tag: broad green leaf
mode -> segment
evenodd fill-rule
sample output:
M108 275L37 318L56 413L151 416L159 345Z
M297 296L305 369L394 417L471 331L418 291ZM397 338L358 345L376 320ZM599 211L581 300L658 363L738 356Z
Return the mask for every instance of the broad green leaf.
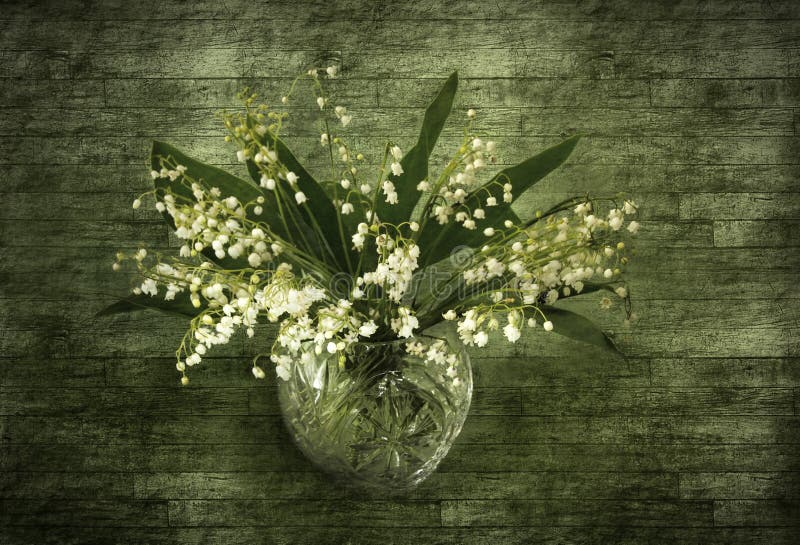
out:
M351 250L350 245L341 235L338 222L338 212L331 198L322 186L304 167L298 160L286 144L278 137L268 132L263 143L268 143L276 152L280 160L287 168L298 176L297 186L305 194L308 200L304 206L297 206L291 201L290 205L299 208L300 214L304 221L301 227L304 231L306 238L311 237L311 241L317 240L317 244L310 250L324 260L332 254L337 259L342 270L347 270L347 263L344 252L351 252L351 260L357 260L357 254ZM247 165L249 173L257 184L260 180L261 175L256 165L249 159ZM314 226L315 222L322 236L321 241L315 233Z
M422 263L426 265L434 263L448 256L452 249L459 246L480 247L486 240L483 230L489 226L501 230L506 219L518 224L520 220L511 208L511 204L503 201L503 185L510 182L513 186L513 194L515 199L548 174L564 163L576 146L580 136L574 136L514 166L502 170L481 188L470 193L465 201L470 209L483 208L485 212L485 218L477 221L477 228L473 230L466 229L462 225L451 220L448 224L440 225L435 221L429 220L419 238L419 243L423 256ZM495 198L498 205L490 207L485 206L486 199L490 193Z
M161 312L192 318L201 312L203 308L195 308L191 303L189 295L185 293L178 293L173 301L165 301L162 294L154 296L142 294L138 295L132 294L112 304L98 312L95 316L97 317L149 309L157 310Z
M384 198L378 199L376 210L378 217L383 221L396 224L404 221L408 221L419 199L421 194L416 188L417 184L428 177L428 160L446 120L450 113L458 84L458 77L457 72L453 72L450 76L426 111L417 144L406 153L400 162L404 172L399 176L389 175L388 179L394 183L398 196L398 203L393 205L386 203Z
M590 320L579 314L566 310L554 307L547 306L542 308L543 313L554 325L552 332L583 342L598 346L616 353L620 353L609 337L595 324Z

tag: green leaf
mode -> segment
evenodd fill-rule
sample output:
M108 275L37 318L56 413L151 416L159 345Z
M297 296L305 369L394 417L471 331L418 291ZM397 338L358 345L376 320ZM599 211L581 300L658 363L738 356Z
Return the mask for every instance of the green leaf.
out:
M157 310L166 313L191 318L199 314L203 308L195 308L191 303L189 295L184 293L178 293L173 301L165 301L162 295L153 296L142 294L132 294L108 306L95 314L96 317L125 313L149 309Z
M617 348L611 340L594 322L579 314L566 310L547 306L542 308L543 313L554 325L552 332L583 342L601 347L605 349L616 353L620 353Z
M426 111L417 144L407 152L400 162L404 172L399 176L389 175L388 179L394 183L398 196L398 203L393 205L386 203L384 198L378 199L376 210L378 217L383 221L396 224L404 221L408 221L421 195L416 188L417 184L428 176L428 160L446 120L450 113L458 84L458 77L457 72L453 72L450 76Z
M305 233L306 237L311 237L312 241L318 238L314 233L313 226L315 221L323 237L311 250L325 262L330 253L324 251L323 245L327 246L338 260L342 270L347 270L347 263L344 252L351 252L351 261L357 262L357 254L350 248L350 244L343 240L339 229L338 218L338 212L329 195L317 180L306 170L283 140L268 131L263 142L270 144L277 154L279 159L287 168L298 176L298 188L305 194L308 199L305 207L298 207L304 223L301 227ZM249 173L255 182L259 183L261 175L254 161L248 160L247 165ZM290 206L296 206L293 202Z
M483 208L485 212L485 218L477 221L478 227L474 230L465 229L460 223L451 221L443 226L429 219L419 238L419 244L423 255L422 266L436 262L448 256L453 248L460 246L478 247L485 243L484 228L491 227L501 230L506 219L518 224L520 220L513 211L510 204L503 201L503 183L512 183L515 199L548 174L564 163L574 149L580 137L576 135L514 166L502 170L486 184L468 195L465 202L470 209ZM484 206L489 193L497 200L497 205L492 207Z

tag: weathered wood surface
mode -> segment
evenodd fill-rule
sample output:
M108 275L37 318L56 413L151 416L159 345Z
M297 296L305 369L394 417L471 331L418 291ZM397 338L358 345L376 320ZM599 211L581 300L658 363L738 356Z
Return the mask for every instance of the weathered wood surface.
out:
M64 0L60 2L0 1L0 542L12 544L204 543L425 544L549 543L624 544L658 543L794 545L800 532L800 135L800 9L794 0L471 2L322 2ZM145 159L152 138L163 138L211 162L238 169L213 112L236 106L235 93L248 84L274 103L299 70L332 62L342 65L330 92L355 113L349 139L374 168L382 142L390 136L406 147L414 140L426 99L452 69L462 76L456 109L479 108L478 126L498 143L500 165L510 164L576 130L587 135L569 162L516 205L525 214L572 193L625 191L640 203L643 228L630 271L636 318L627 328L618 312L599 313L597 297L568 302L574 310L596 314L629 357L625 360L538 331L507 348L498 339L483 351L472 350L476 384L473 407L463 433L437 473L405 498L364 497L321 476L292 445L281 424L272 379L255 382L247 358L265 343L238 338L204 362L189 388L178 387L171 355L183 327L179 319L144 314L93 320L93 313L125 291L131 275L110 272L115 250L145 245L171 252L177 243L154 211L130 209L130 199L150 186ZM325 173L308 102L293 106L288 133L301 158ZM444 130L433 160L440 162L459 133L455 123Z

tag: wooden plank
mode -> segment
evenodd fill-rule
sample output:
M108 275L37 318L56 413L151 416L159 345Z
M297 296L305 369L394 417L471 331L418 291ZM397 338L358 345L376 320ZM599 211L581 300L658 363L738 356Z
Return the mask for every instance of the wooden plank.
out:
M242 108L242 103L236 96L243 88L248 87L273 108L280 105L279 100L290 89L293 77L279 77L277 72L267 77L253 78L230 77L226 78L164 78L109 79L105 83L107 106L117 108L149 108L156 104L161 108L171 108L185 110L188 103L194 108ZM324 81L325 92L336 102L351 108L373 107L378 105L378 89L389 82L379 82L374 79L362 79L355 82L351 78ZM289 109L296 104L310 104L313 89L307 81L302 81L292 95L300 100L292 100Z
M721 136L790 136L795 134L793 110L788 108L734 109L681 108L677 109L655 108L634 108L592 109L557 108L549 106L540 109L526 108L521 110L522 134L537 135L561 134L574 130L595 136L685 136L689 135L706 136L712 135ZM489 117L486 126L491 126L493 110L482 109L480 114Z
M0 497L8 499L30 500L37 499L52 500L97 499L115 499L123 501L134 498L134 475L114 473L80 472L3 472L0 476Z
M677 356L702 358L717 357L753 357L768 358L785 357L791 355L792 339L796 338L793 330L761 329L717 330L654 331L636 332L632 326L629 331L614 332L614 339L623 353L630 357L672 357Z
M796 193L689 193L680 195L680 218L694 220L703 219L726 220L795 220L800 219L800 194Z
M442 77L442 73L456 69L465 77L560 77L598 79L675 78L758 78L785 77L790 74L790 51L778 49L756 49L716 50L709 48L694 50L669 49L653 53L637 49L600 47L591 51L529 49L516 47L481 51L482 63L475 63L472 51L448 50L427 51L424 63L411 50L388 67L384 59L392 52L368 50L343 52L344 70L349 76L369 77L369 76L414 78L421 77Z
M647 385L649 381L647 360L631 358L609 365L605 362L582 358L563 357L559 358L531 358L527 360L511 357L505 358L486 359L472 363L476 384L508 387L519 386L589 385L596 384L627 386Z
M65 525L89 527L100 526L126 526L139 525L149 527L164 527L168 525L167 502L161 501L101 500L74 500L66 502L49 499L37 500L3 499L0 502L0 519L4 526L53 526Z
M797 71L793 68L793 53L787 49L753 49L717 50L709 48L691 51L666 50L655 53L632 51L621 52L618 56L611 54L614 59L614 76L620 78L651 78L660 79L689 78L709 79L724 78L779 78L795 76Z
M800 414L800 388L795 388L795 399L794 403L795 413L796 415Z
M9 108L100 108L106 105L105 89L104 82L100 80L63 81L59 80L36 80L28 82L24 86L20 86L18 81L10 79L0 79L0 107ZM8 132L8 127L3 127L3 132ZM41 112L44 116L46 110Z
M160 357L165 359L174 354L177 345L185 332L186 327L172 335L162 332L165 338L160 340L152 335L141 332L130 331L113 338L94 337L86 332L82 335L76 335L56 324L51 324L50 328L37 330L17 331L4 329L0 334L0 351L4 358L31 358L44 360L64 358L81 360L104 357L127 357L131 358ZM219 358L234 357L241 358L242 363L252 357L252 353L248 356L244 351L241 340L237 338L226 347L216 351L214 355ZM140 349L130 351L120 346L120 343L139 343ZM214 360L208 358L203 368L208 367ZM167 368L174 369L174 358Z
M596 79L671 78L773 78L791 75L791 51L782 49L756 49L716 50L712 48L693 50L667 49L653 53L634 48L613 48L601 46L591 51L574 51L571 47L565 50L528 49L521 47L501 48L481 51L482 63L474 63L474 54L469 51L442 49L427 52L424 64L414 51L409 51L389 67L381 60L391 52L371 50L345 51L343 57L345 73L349 76L369 77L373 75L409 78L424 77L441 77L442 72L458 69L464 77L559 77Z
M789 330L790 335L788 345L788 355L791 357L796 357L800 356L800 328L795 327Z
M771 299L781 301L800 297L800 290L796 284L796 273L781 270L766 269L765 274L769 276L769 282L764 282L762 276L754 275L752 269L712 270L679 269L676 262L671 262L676 268L663 268L655 271L645 264L640 265L636 256L627 271L629 291L635 299L637 309L649 299L689 299L697 301L721 300L738 301ZM714 261L714 250L708 252L709 259L706 266ZM744 320L739 316L740 325Z
M797 191L797 177L799 173L797 167L790 165L775 165L771 166L759 165L692 165L690 166L668 166L665 173L670 185L675 191L698 192L719 192L723 193L742 192L760 192L793 193ZM657 177L652 180L656 187L662 186ZM642 178L641 183L646 184Z
M250 392L248 388L231 388L207 387L183 388L179 386L155 388L123 388L115 387L91 388L87 387L77 388L57 387L19 388L0 387L0 414L22 416L76 415L94 417L111 414L118 415L245 415L250 414L248 399ZM277 414L277 404L272 395L267 396L271 401L268 414ZM171 380L164 385L176 382L174 375Z
M17 331L28 330L40 330L57 324L62 328L77 332L81 330L93 329L109 335L114 331L121 333L134 333L137 329L149 327L160 322L164 332L180 333L187 327L189 319L152 310L144 310L140 312L125 313L102 317L95 317L95 313L104 307L104 301L97 301L97 294L87 291L83 297L77 298L70 297L56 298L38 304L28 316L14 320L13 309L3 307L0 311L0 319L14 327L8 327ZM118 287L119 295L124 295L128 290L125 276L120 276ZM70 308L77 300L82 307L69 313ZM114 301L113 296L109 296L108 304ZM272 331L262 327L260 331Z
M91 444L81 443L66 446L56 444L0 445L0 469L7 471L50 472L55 467L68 472L112 472L123 473L146 472L172 472L184 470L216 472L237 471L313 471L313 465L288 441L283 444L246 445L213 443L186 445Z
M13 164L17 163L30 164L34 157L33 140L28 138L20 137L10 137L0 136L0 165L7 164Z
M63 80L69 79L72 75L71 63L72 59L70 52L57 46L49 49L36 49L27 51L15 50L0 50L0 78L52 79Z
M374 525L393 526L438 525L440 518L439 502L425 501L367 501L363 500L329 501L307 501L301 502L274 500L169 500L169 519L172 526L215 526L226 525L271 526L281 525L285 520L302 520L305 526L347 525L351 527L357 527Z
M186 445L195 443L226 442L244 444L256 444L286 442L287 438L282 419L275 417L223 416L208 415L200 417L189 415L179 417L165 417L147 414L123 417L32 417L6 416L0 417L4 442L12 444L48 443L65 444L91 443L116 444L159 444L175 440Z
M713 322L716 330L751 328L779 328L786 329L796 325L800 319L800 310L779 300L717 300L715 305L710 305L704 300L661 299L655 300L640 299L638 294L635 290L636 298L634 309L635 315L631 320L636 330L643 331L666 329L677 331L688 329L703 329ZM559 303L559 307L590 316L606 328L615 331L620 331L625 327L624 322L626 318L621 300L612 299L612 308L605 312L599 308L600 297L593 294L587 294L581 297L572 298ZM694 276L686 274L685 281L691 281ZM639 291L643 292L649 287L643 284Z
M568 416L673 415L677 416L702 415L738 416L743 415L794 415L794 390L790 388L719 387L715 388L608 388L538 387L522 389L522 414L542 416Z
M315 472L232 472L216 473L198 472L140 473L135 475L135 498L153 500L157 499L190 500L200 499L213 500L229 499L234 500L244 498L255 500L345 499L354 493L346 484L340 487L332 487L330 479L321 473Z
M459 78L459 87L454 104L457 109L478 106L482 108L556 106L596 108L598 104L608 107L630 108L650 106L649 82L644 80L591 80L567 78ZM272 105L289 88L290 79L274 78L252 79L227 78L223 79L177 78L114 79L106 82L106 94L109 107L148 107L158 103L161 107L181 108L188 104L198 107L241 107L235 95L243 86L249 86ZM411 108L425 108L440 86L441 80L434 78L418 78L379 80L372 78L357 79L348 75L348 79L326 81L325 88L336 100L350 107Z
M707 358L697 359L669 357L665 358L654 358L649 362L653 385L665 387L791 387L800 385L800 367L797 360L792 358Z
M798 61L794 55L789 55L787 58L787 75L790 77L796 77L800 76L800 61Z
M56 322L51 322L47 327L30 330L3 329L0 333L0 352L6 358L23 358L48 360L66 358L83 360L91 358L145 358L154 357L166 359L174 356L176 347L188 328L186 318L148 311L117 318L124 321L101 321L109 330L108 335L100 335L88 329L73 331ZM232 362L246 369L250 366L259 341L265 337L260 330L258 337L248 342L240 335L235 336L227 345L216 347L213 353L204 359L205 363L201 368L210 367L217 361L219 367L229 372ZM141 318L143 322L127 328L123 326L125 318ZM149 322L154 330L159 330L158 336L141 330L142 324ZM134 351L119 343L129 343L138 347ZM174 358L166 367L174 370ZM98 311L106 305L97 305L92 311ZM126 374L131 369L125 368Z
M620 108L624 109L650 107L649 82L644 80L605 80L558 77L548 78L523 76L510 78L475 78L459 77L459 88L454 104L455 108L475 107L479 108L506 107L548 107L535 113L547 114L552 106L557 113L560 107L575 108ZM378 104L381 108L407 107L414 108L424 108L429 100L437 91L441 83L434 78L392 78L377 88Z
M794 220L730 220L728 221L714 221L714 246L719 247L742 247L755 246L762 247L767 246L789 248L797 246L800 242L800 221Z
M740 443L800 443L800 430L794 417L777 417L723 416L707 417L685 416L679 420L667 417L599 417L595 416L579 417L511 417L471 416L460 437L461 444L477 443L482 444L575 444L579 443L600 444L662 444L683 443L687 444Z
M239 43L229 48L208 47L200 40L190 49L176 50L162 49L150 50L147 55L137 49L111 48L84 49L78 54L73 54L70 64L70 76L77 79L100 78L120 79L125 78L293 78L306 67L317 66L339 65L342 61L342 51L322 48L293 48L275 49L271 47L256 47L250 43Z
M716 526L783 526L796 527L800 525L800 501L794 500L714 500L714 521Z
M32 377L36 377L40 383L56 377L59 385L63 387L80 387L89 388L105 385L105 363L101 360L84 360L80 361L70 360L36 360L32 361L21 358L9 359L5 353L0 362L0 384L3 388L20 387L31 387Z
M636 250L636 259L631 263L635 266L640 263L647 266L648 271L657 264L671 263L676 269L697 270L724 270L729 271L734 269L752 271L794 270L800 263L795 253L776 248L763 247L751 248L715 248L710 250L705 248L676 248L672 249L655 247L639 246Z
M157 244L166 244L168 228L163 224L145 221L140 222L130 221L126 222L95 220L65 221L41 221L25 222L10 220L0 220L0 235L7 246L34 246L38 247L61 246L69 242L77 247L83 246L94 247L105 245L112 249L125 246L135 246L146 241L145 246L150 246L150 242Z
M4 180L1 188L3 192L52 193L80 193L103 192L144 192L151 188L153 181L146 166L143 162L136 165L121 166L99 165L28 165L24 164L0 166L0 177Z
M652 105L683 108L704 106L716 108L750 108L794 106L800 101L800 81L793 79L720 79L714 80L693 78L691 79L660 79L651 81L652 97Z
M265 365L268 377L263 381L257 381L252 374L252 354L237 356L223 356L217 351L210 357L204 358L204 363L191 370L192 378L191 387L216 388L244 388L257 390L249 393L250 398L264 396L271 400L274 396L275 382L277 378L273 370ZM180 376L175 368L175 358L168 353L167 345L172 346L173 353L180 336L166 335L166 342L161 357L128 357L106 362L106 375L109 386L155 388L170 386L178 387ZM240 344L236 343L236 347L232 352L243 352Z
M597 525L628 526L708 526L714 522L714 512L712 502L705 501L681 502L668 501L650 502L624 501L601 501L596 502L576 500L564 501L506 500L502 501L470 500L442 501L442 526L574 526Z
M703 473L684 473L680 475L680 498L695 500L703 499L724 500L748 499L753 500L782 499L797 499L800 492L800 474L793 472L719 472Z
M134 211L131 207L132 200L138 196L134 193L57 193L0 193L0 200L4 204L0 209L0 220L33 220L40 221L43 214L47 210L49 220L82 220L86 218L103 221L114 220L124 222L133 220L135 215ZM147 219L154 219L155 214L151 213ZM141 220L141 215L137 214Z

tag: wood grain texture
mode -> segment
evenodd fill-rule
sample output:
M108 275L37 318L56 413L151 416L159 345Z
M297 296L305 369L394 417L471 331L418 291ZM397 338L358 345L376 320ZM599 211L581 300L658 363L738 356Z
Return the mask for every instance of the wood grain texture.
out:
M565 0L491 3L427 0L417 2L200 0L196 2L93 0L0 2L0 543L15 544L506 544L796 544L800 529L800 281L800 7L793 0ZM476 388L466 428L436 474L405 497L367 497L320 474L292 444L280 421L273 377L255 382L247 359L274 330L260 327L255 340L238 338L206 359L187 389L178 386L171 354L183 328L182 320L148 314L93 319L93 314L125 290L132 275L109 270L116 249L178 247L156 212L129 208L133 197L151 186L145 162L152 138L163 138L212 163L238 170L214 111L236 106L235 93L247 84L274 102L300 70L330 62L342 66L330 93L354 112L350 139L373 166L386 137L412 144L428 97L453 69L462 77L455 111L478 107L478 127L499 144L499 169L577 130L587 135L569 161L514 207L527 214L571 193L626 191L641 204L642 227L630 273L636 317L628 328L617 312L599 313L598 297L568 302L573 310L596 315L629 357L618 359L587 346L534 331L511 347L495 341L482 351L472 350ZM300 158L316 169L325 166L311 122L314 104L297 102L287 133ZM432 160L440 165L460 129L446 126Z

